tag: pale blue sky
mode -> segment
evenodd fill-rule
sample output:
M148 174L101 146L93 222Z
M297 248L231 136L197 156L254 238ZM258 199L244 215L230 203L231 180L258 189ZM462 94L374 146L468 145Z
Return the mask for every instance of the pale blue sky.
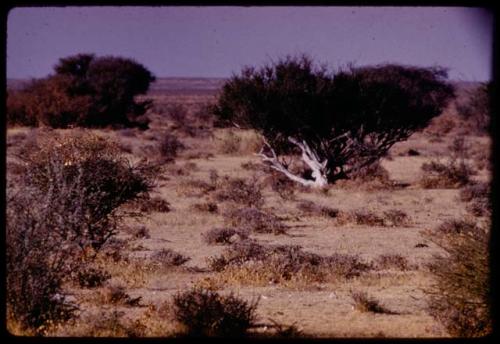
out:
M332 69L352 62L357 66L389 62L425 66L439 65L450 69L450 78L458 80L482 81L490 79L492 60L492 14L483 9L454 7L58 7L16 8L9 12L7 34L7 78L42 77L48 75L59 58L83 52L101 55L116 55L133 58L144 65L157 76L228 77L245 65L260 65L287 54L307 53L320 62L325 63Z

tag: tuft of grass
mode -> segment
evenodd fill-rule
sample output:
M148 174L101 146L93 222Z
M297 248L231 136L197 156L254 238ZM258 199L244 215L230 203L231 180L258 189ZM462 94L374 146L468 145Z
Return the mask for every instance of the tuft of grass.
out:
M259 184L255 178L248 180L238 178L225 178L226 180L220 182L221 189L216 192L215 197L216 201L230 201L235 203L258 208L262 206L264 202L260 182Z
M489 183L484 183L478 182L468 185L461 189L460 194L460 199L465 202L469 202L467 203L466 208L472 215L477 216L490 216L492 211L492 206L490 194L490 187Z
M375 266L379 269L383 270L388 269L395 269L405 271L410 269L410 265L407 259L401 255L395 254L385 254L378 257L375 261Z
M338 209L319 205L315 204L314 202L305 200L306 201L302 201L297 204L297 208L305 214L314 215L330 218L335 218L339 216L340 212Z
M152 254L151 258L155 265L159 265L162 267L180 266L190 260L190 258L185 256L170 249L162 249Z

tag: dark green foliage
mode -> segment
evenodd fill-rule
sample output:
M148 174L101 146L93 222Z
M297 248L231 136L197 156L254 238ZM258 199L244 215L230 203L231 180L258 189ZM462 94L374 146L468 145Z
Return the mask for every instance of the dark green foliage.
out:
M396 142L407 139L412 133L425 127L433 117L438 116L454 94L453 87L445 82L446 71L439 68L425 68L391 65L357 68L341 71L333 75L327 72L326 67L315 67L310 58L303 56L298 58L288 57L258 69L247 67L238 75L234 75L224 86L218 101L213 110L221 125L236 124L242 127L253 128L261 132L278 154L292 152L294 146L287 140L290 136L300 141L305 140L318 156L319 161L328 160L327 174L330 181L348 177L351 173L378 160Z
M99 57L89 54L81 54L60 59L54 68L55 74L43 79L35 80L22 90L12 94L9 103L7 114L8 124L39 125L44 125L56 128L65 128L69 126L102 127L110 125L147 127L147 122L142 116L150 105L149 101L139 102L135 101L134 97L147 91L150 83L155 80L154 76L142 65L130 59L109 56Z
M174 300L175 318L186 327L188 336L203 336L236 337L244 336L249 328L254 324L256 317L255 313L258 302L256 301L250 303L237 297L232 294L224 296L212 291L200 289L195 289L175 295Z

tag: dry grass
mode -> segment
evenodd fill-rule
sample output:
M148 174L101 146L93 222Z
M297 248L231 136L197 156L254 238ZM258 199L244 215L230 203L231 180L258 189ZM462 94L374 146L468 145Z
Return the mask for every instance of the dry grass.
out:
M366 292L353 292L351 295L354 302L354 306L358 311L363 312L367 312L385 314L395 314L395 313L382 306L377 300L373 298L368 296Z

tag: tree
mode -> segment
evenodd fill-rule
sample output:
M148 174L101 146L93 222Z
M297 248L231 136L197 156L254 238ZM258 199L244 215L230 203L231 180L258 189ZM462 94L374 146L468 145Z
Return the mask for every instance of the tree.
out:
M406 139L414 132L425 127L433 117L438 116L454 94L453 86L445 82L447 75L443 68L423 68L394 65L383 65L349 69L335 74L329 73L324 66L316 67L308 56L287 57L257 70L251 67L244 68L240 75L234 75L225 84L213 111L221 125L233 124L241 127L257 129L267 140L259 155L270 167L284 174L289 178L301 184L321 187L340 179L348 178L362 168L379 160L394 143ZM293 174L283 156L300 152L302 162L310 169L310 176Z
M64 128L71 125L89 127L101 127L111 125L131 126L136 125L147 127L147 123L141 117L150 105L149 101L138 102L134 99L136 95L147 93L150 83L156 79L144 66L130 59L110 56L104 57L96 57L91 54L81 54L60 59L54 68L55 74L51 75L46 78L32 81L26 88L13 95L11 104L15 105L19 98L23 99L23 107L18 106L8 109L9 118L11 123L18 122L24 118L30 119L27 124L32 124L34 119L39 124Z

